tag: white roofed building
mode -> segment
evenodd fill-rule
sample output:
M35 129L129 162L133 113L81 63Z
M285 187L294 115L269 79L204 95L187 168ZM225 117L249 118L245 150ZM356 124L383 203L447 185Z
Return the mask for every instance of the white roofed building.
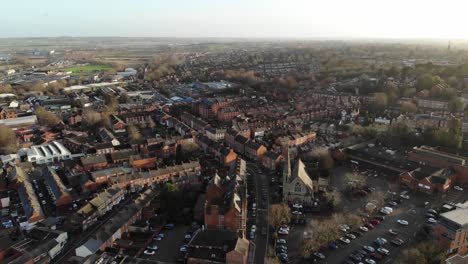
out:
M30 147L27 152L27 161L30 162L40 164L50 163L55 161L71 159L71 152L60 143L56 141L54 141L49 144L43 145L38 145Z

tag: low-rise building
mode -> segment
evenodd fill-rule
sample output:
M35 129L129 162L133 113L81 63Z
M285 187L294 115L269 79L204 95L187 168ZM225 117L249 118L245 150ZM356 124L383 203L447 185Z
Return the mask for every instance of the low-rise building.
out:
M458 208L458 209L440 214L438 221L434 228L434 237L442 247L444 247L449 255L456 254L462 255L468 254L468 208Z

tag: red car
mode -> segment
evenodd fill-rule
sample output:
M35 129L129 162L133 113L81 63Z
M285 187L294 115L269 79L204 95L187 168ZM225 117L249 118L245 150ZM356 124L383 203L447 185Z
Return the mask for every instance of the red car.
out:
M382 260L383 258L383 256L381 254L377 253L371 253L368 255L377 260Z
M370 223L366 223L365 226L366 227L370 229L374 229L374 225L373 225Z
M380 224L380 221L376 219L373 219L371 222L371 224L375 226L376 225Z

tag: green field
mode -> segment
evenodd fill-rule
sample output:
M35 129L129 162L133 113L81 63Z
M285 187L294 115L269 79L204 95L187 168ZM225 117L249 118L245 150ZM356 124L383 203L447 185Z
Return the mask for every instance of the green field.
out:
M73 73L70 75L74 76L78 76L89 75L93 73L97 73L105 71L110 69L112 68L108 65L87 65L85 66L80 66L70 67L62 69L64 71L70 71Z

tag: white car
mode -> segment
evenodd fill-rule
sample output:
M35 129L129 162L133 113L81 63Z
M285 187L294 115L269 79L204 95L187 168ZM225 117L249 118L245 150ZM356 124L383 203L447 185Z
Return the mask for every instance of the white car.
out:
M389 207L384 207L379 211L383 214L388 215L392 213L393 211L393 209Z
M365 259L365 263L370 264L376 264L376 262L372 259Z
M147 248L149 250L157 250L158 249L157 245L148 245Z
M256 225L252 225L251 227L251 231L254 232L256 232L257 228L256 229Z
M459 186L454 186L454 189L458 191L463 191L463 188Z
M428 220L427 220L429 223L436 224L437 222L438 221L433 218L428 218Z
M250 239L253 240L255 239L255 232L251 231L250 234Z
M363 226L362 226L358 228L360 229L360 230L364 232L367 232L368 230L369 229Z
M276 243L279 244L286 244L286 240L284 239L277 239Z
M295 215L302 215L302 212L298 211L293 211L292 214Z
M382 254L385 255L389 255L390 252L388 252L390 251L384 248L378 248L377 251Z
M301 209L304 207L300 204L293 204L293 206L292 207L297 209Z
M187 252L188 250L188 246L186 245L184 245L180 247L179 251L182 252Z
M402 225L408 226L407 225L409 224L408 221L402 219L398 219L397 222L398 223Z
M143 253L146 255L154 255L155 253L155 251L153 250L146 249L146 251L145 249Z
M410 196L406 194L401 194L400 197L404 199L409 200L410 198Z
M278 234L281 235L288 235L289 233L289 231L285 229L280 228L278 231Z
M350 244L350 240L347 238L341 237L339 240L344 243L346 244Z

